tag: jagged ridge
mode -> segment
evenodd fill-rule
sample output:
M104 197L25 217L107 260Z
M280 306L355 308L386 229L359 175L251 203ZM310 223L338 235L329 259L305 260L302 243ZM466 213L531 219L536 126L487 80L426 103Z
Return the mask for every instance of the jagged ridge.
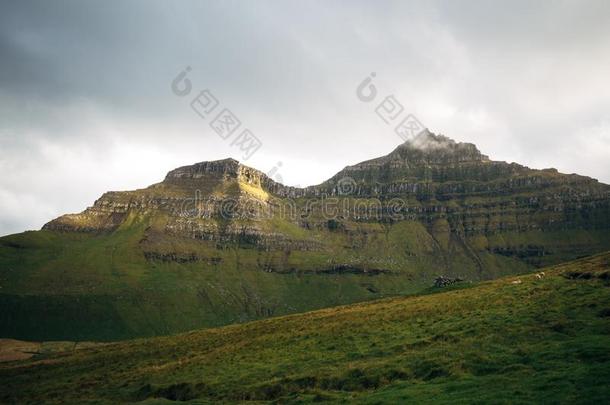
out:
M554 169L533 170L521 165L491 161L472 144L456 142L444 136L425 132L413 140L405 142L388 155L347 167L322 184L305 188L288 187L276 182L260 171L243 165L233 159L205 162L179 168L169 172L164 181L146 189L132 192L108 192L83 213L63 216L45 225L44 229L71 231L105 231L117 229L130 211L162 211L175 220L184 220L184 203L196 197L206 201L207 207L197 211L208 213L207 218L188 218L192 224L222 216L221 203L227 199L234 199L238 205L254 200L260 203L261 210L271 212L280 199L339 197L374 198L382 200L402 198L401 214L403 218L431 223L436 220L447 220L453 232L464 234L484 234L507 230L518 231L549 228L602 228L608 225L607 218L609 187L587 177L561 174ZM294 214L291 220L300 227L319 226ZM382 209L380 213L370 212L366 217L381 221L389 214ZM592 210L600 210L602 218L595 216L595 221L586 220ZM342 190L341 181L348 179L348 190ZM517 216L528 214L528 221L518 221ZM539 218L532 218L531 212L542 214ZM315 212L307 212L309 218L316 218ZM170 219L168 229L172 228Z

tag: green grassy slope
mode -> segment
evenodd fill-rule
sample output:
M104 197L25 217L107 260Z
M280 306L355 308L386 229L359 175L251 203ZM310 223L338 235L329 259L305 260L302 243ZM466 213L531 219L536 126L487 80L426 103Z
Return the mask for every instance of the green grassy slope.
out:
M165 337L127 341L46 358L0 365L0 400L7 402L119 403L124 402L165 403L169 400L189 400L195 403L250 400L302 403L321 400L369 403L604 403L610 395L610 253L546 269L542 280L531 274L501 279L432 294L382 300Z
M414 293L428 287L439 273L477 280L480 275L476 264L456 241L448 241L446 247L440 247L419 221L403 221L392 225L356 224L366 240L355 240L351 234L326 230L308 231L308 237L317 239L325 247L320 251L263 250L246 245L232 244L219 248L216 243L169 236L157 232L159 216L132 215L118 230L108 233L96 234L42 230L0 238L0 337L28 340L88 340L107 341L176 333L204 327L211 327L397 295ZM530 267L515 258L479 252L488 278L528 271ZM327 272L335 263L366 264L370 269L383 268L385 272ZM152 251L158 255L178 253L187 259L180 261L146 260L146 253ZM274 218L273 226L288 233L302 230ZM203 259L189 262L190 254Z

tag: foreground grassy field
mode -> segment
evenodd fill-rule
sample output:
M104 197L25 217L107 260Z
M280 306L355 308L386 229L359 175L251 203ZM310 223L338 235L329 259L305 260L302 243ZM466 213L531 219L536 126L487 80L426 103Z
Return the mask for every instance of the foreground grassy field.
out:
M165 337L129 341L0 365L0 403L107 403L140 402L148 404L167 403L174 400L201 403L252 401L270 401L300 403L319 401L374 403L606 403L610 395L610 253L546 269L541 279L533 275L507 278L425 295L388 299Z

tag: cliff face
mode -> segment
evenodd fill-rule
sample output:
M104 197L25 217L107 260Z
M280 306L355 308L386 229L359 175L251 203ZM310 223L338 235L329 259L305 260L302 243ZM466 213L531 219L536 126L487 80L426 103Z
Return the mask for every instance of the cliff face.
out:
M68 232L112 232L124 224L130 214L156 217L155 225L150 231L159 241L164 235L211 241L266 250L316 251L340 255L337 246L324 240L331 233L335 239L345 239L382 237L388 226L405 226L400 222L413 222L426 231L433 247L449 254L454 248L463 251L479 268L482 275L486 272L478 257L482 253L513 257L534 265L552 262L552 255L560 257L591 253L607 245L593 234L610 229L610 187L588 177L560 174L555 169L533 170L517 164L491 161L472 144L457 143L446 137L425 132L412 141L402 144L388 155L347 167L321 185L304 188L287 187L274 181L260 171L247 167L232 159L201 163L176 169L168 173L164 181L142 190L106 193L83 213L63 216L45 225L44 229ZM565 231L588 235L569 244L565 240Z
M432 286L437 276L473 281L526 272L532 268L610 250L610 187L587 177L561 174L554 170L533 170L520 165L492 161L470 144L458 143L439 135L425 133L413 141L401 145L386 156L350 166L320 185L296 189L278 184L261 172L231 159L201 163L172 170L162 182L141 190L106 193L83 213L63 216L48 223L43 230L0 238L0 336L32 340L108 340L173 333L203 327L214 326L400 294L410 294Z

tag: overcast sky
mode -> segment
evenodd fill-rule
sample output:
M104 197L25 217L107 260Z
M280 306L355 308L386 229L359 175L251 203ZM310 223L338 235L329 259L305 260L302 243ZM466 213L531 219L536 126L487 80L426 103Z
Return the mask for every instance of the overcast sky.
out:
M210 128L211 117L200 118L188 105L200 90L208 89L219 102L219 108L228 108L263 144L245 163L273 175L287 184L304 186L321 182L347 165L388 153L403 141L375 113L375 106L390 94L432 131L475 144L494 160L516 161L534 168L557 167L561 172L585 174L610 184L610 2L574 1L502 2L428 1L422 2L354 1L15 1L0 2L0 235L40 228L45 222L64 213L82 211L105 191L140 188L162 180L168 170L183 165L229 157L244 161L241 151ZM171 81L189 65L192 93L181 97L171 91ZM367 104L356 97L356 87L374 71L375 100Z

